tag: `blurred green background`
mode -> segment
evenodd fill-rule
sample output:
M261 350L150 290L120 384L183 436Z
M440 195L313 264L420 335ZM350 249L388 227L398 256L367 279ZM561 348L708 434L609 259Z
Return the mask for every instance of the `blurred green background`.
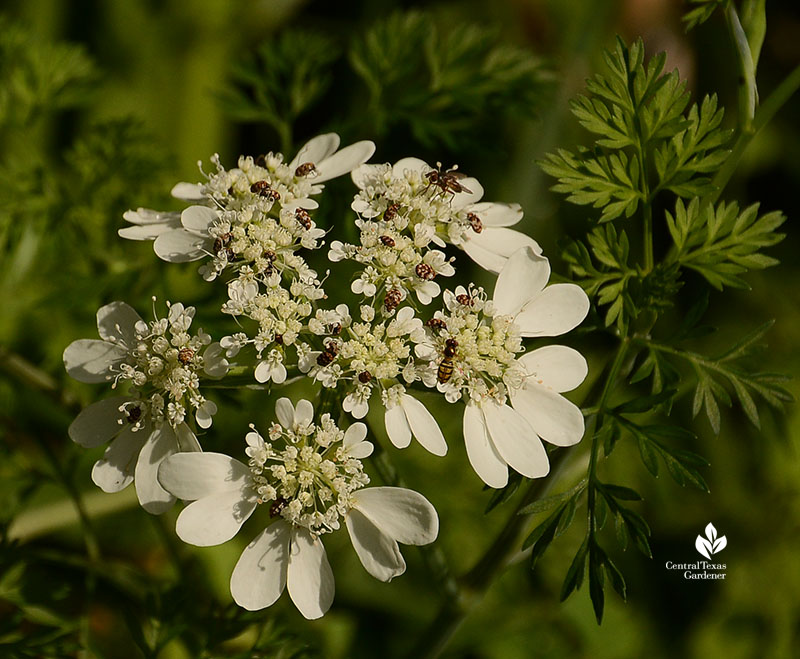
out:
M183 547L173 533L176 510L156 519L138 509L132 489L106 496L90 483L91 465L102 453L73 446L65 431L79 409L107 392L68 380L61 364L62 349L74 339L95 336L94 313L103 303L123 298L148 316L151 296L196 304L201 324L216 337L232 330L215 310L221 291L203 283L193 268L158 262L149 244L124 242L115 235L127 208L180 209L167 193L177 180L199 181L196 163L217 152L229 167L238 155L296 149L315 134L335 129L344 140L374 139L377 163L412 155L459 166L482 181L488 200L519 201L525 209L524 229L539 241L561 275L558 245L586 230L587 209L566 205L534 162L546 152L590 140L567 109L615 37L643 37L648 53L668 51L668 68L678 67L696 98L716 91L732 120L736 103L734 55L719 15L687 36L679 20L686 7L674 0L506 0L502 2L299 2L292 0L147 0L121 2L28 0L0 4L0 461L0 655L12 657L393 657L407 653L436 611L442 595L417 549L405 549L409 571L390 585L375 582L362 570L343 533L326 542L338 584L334 608L320 623L304 621L286 598L258 615L235 610L226 584L237 555L258 529L246 526L239 538L217 549ZM577 528L558 539L532 573L523 560L503 574L455 637L444 656L509 659L536 657L800 657L800 416L793 406L784 417L765 410L760 431L736 408L726 414L719 437L681 401L672 418L698 432L696 451L709 458L710 495L648 476L634 448L622 443L603 470L610 481L636 487L645 497L637 509L651 522L653 559L618 550L613 558L629 578L628 604L609 592L605 622L597 627L586 591L558 603L561 581L581 536ZM711 294L711 322L733 337L775 317L761 361L765 369L796 374L800 339L800 235L794 226L800 210L800 98L794 98L751 145L723 197L785 211L787 239L771 252L783 264L747 276L753 290ZM512 510L506 504L485 515L488 499L465 459L457 414L445 406L438 413L452 449L444 460L432 460L417 446L391 456L409 484L436 504L442 523L439 545L456 575L471 567ZM763 98L800 62L800 6L772 0L758 78ZM266 423L274 399L250 391L243 397L217 396L221 411L203 445L239 455L247 422ZM694 538L711 521L728 539L726 581L686 582L663 563L695 561ZM341 239L351 232L350 181L332 182L318 220ZM587 354L595 371L607 346L581 334L566 340ZM461 259L460 276L492 283Z

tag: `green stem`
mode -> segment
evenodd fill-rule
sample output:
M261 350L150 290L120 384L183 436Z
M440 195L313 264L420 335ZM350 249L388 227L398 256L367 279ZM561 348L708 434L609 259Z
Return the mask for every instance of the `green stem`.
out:
M549 479L533 479L504 526L471 570L458 583L453 595L446 598L436 616L408 656L417 659L434 659L442 653L461 625L482 598L494 580L508 564L517 551L517 547L532 516L518 514L522 508L543 496L557 481L562 472L567 456L575 453L577 449L556 451L551 458L552 473ZM629 342L628 337L623 337L602 388L597 408L602 413L624 362ZM592 455L591 461L596 464L597 439L593 431Z
M721 168L713 178L714 192L706 199L706 203L715 203L732 176L746 149L754 138L773 118L777 113L800 88L800 65L798 65L775 89L760 106L751 130L740 134L730 154Z
M748 39L742 26L734 2L729 2L725 12L725 17L731 39L736 50L737 60L739 71L739 126L743 133L752 132L758 100L758 95L755 76L755 69Z

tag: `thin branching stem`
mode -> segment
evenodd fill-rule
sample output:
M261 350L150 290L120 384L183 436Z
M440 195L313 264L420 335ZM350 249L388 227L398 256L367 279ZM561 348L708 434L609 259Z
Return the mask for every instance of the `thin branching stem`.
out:
M532 516L518 514L521 509L545 495L561 472L561 468L568 455L572 454L577 449L556 451L551 458L551 478L532 480L507 521L490 545L472 568L458 581L457 588L453 595L445 599L433 621L419 639L409 656L415 659L434 659L440 656L462 624L497 577L509 563L518 550L519 543ZM629 343L627 338L623 337L605 379L598 381L603 383L596 407L599 415L606 405L624 363ZM596 447L594 438L591 450L595 461ZM591 424L586 427L597 428ZM587 398L596 398L590 394Z

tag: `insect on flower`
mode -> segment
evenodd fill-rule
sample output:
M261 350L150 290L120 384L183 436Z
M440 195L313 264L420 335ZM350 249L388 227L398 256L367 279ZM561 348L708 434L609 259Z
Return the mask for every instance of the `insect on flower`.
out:
M295 177L303 177L308 175L316 170L315 164L312 162L307 162L298 166L295 171Z
M263 180L253 183L250 187L251 192L260 196L270 198L274 201L278 201L280 198L280 193L272 189L267 181Z
M303 228L307 230L311 228L311 219L310 215L306 210L298 207L295 211L295 217L298 222Z
M178 359L182 364L186 365L192 362L194 356L194 352L191 348L185 347L179 350L178 355Z
M400 206L398 203L394 203L387 207L382 218L386 221L392 221L397 215Z
M438 382L443 384L449 381L452 376L454 368L453 359L456 356L458 343L454 338L446 339L443 358L438 366L437 375Z
M396 289L390 289L386 294L384 301L384 306L387 311L392 311L397 308L402 300L402 294L400 290Z
M425 323L428 327L436 331L446 330L447 328L445 321L438 318L431 318Z
M336 341L330 340L325 345L325 350L317 357L316 361L319 366L325 367L332 363L338 354L339 350L339 347Z
M437 187L442 195L449 193L453 195L463 192L471 194L471 190L462 185L458 180L467 177L464 173L457 171L457 165L443 172L441 162L437 162L437 167L425 174L429 185Z
M396 243L394 239L391 237L387 235L383 235L379 237L382 244L388 247L395 247Z
M475 213L469 212L467 215L467 219L469 222L471 227L475 233L481 233L483 230L483 224L481 220Z

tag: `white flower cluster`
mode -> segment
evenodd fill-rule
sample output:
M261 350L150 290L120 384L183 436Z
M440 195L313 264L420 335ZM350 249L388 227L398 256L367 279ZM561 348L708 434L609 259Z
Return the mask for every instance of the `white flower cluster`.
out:
M169 305L168 317L145 323L133 308L122 302L113 302L101 308L96 315L100 340L87 339L74 341L64 351L64 362L68 373L77 380L89 383L111 382L114 389L121 383L130 383L125 394L94 403L81 412L68 429L73 441L89 448L111 441L104 457L95 464L92 476L97 485L109 492L119 491L136 479L137 494L143 507L152 512L163 512L175 499L158 485L156 477L159 462L176 450L191 451L200 450L196 437L184 421L187 406L194 409L196 424L202 428L208 428L218 407L200 393L200 377L222 378L229 368L219 344L212 344L210 336L201 330L194 337L188 333L196 310L178 303Z
M434 541L438 533L438 517L431 503L416 491L393 487L366 488L368 481L359 459L371 454L373 445L365 440L366 427L358 422L342 433L326 413L315 425L313 404L301 399L295 408L286 397L276 403L276 415L280 422L271 427L268 442L255 431L247 435L249 466L220 453L177 453L163 462L158 472L161 485L181 499L192 501L179 515L175 530L185 542L200 546L218 545L232 538L260 504L272 501L269 514L274 520L244 550L231 576L231 593L237 604L251 611L271 606L287 586L294 604L306 618L320 618L331 605L334 594L334 578L319 535L338 529L343 518L355 551L366 570L377 579L388 581L404 572L406 566L397 544L425 545Z
M295 410L288 398L277 401L276 412L279 422L270 427L267 441L254 429L246 436L249 465L259 504L271 502L270 513L273 518L279 516L294 525L303 527L315 535L337 530L340 525L340 519L352 506L352 493L370 483L360 459L372 454L373 445L365 440L367 429L363 423L352 424L345 433L338 428L328 412L322 415L317 426L313 420L313 405L302 399Z
M204 184L176 184L172 195L193 203L182 212L128 211L122 237L153 242L157 256L171 262L202 261L199 272L210 285L222 280L226 296L219 309L238 325L215 345L205 333L189 334L194 309L172 304L167 318L145 324L129 306L115 302L97 312L101 341L76 341L64 353L66 369L80 381L130 383L128 394L98 402L83 411L69 429L74 440L89 448L113 440L92 475L106 491L118 491L134 480L143 507L161 513L178 498L192 502L179 515L176 530L184 541L203 546L228 541L262 503L268 526L243 552L230 581L234 600L248 610L273 604L286 587L299 610L310 619L324 614L333 599L333 580L320 538L345 524L363 566L377 578L388 581L406 569L397 544L426 544L436 537L439 521L431 504L419 494L401 488L371 487L362 461L373 453L365 424L356 422L343 432L335 422L340 410L360 420L379 399L388 437L396 448L406 448L414 438L433 455L444 456L449 448L436 420L416 392L463 404L463 434L469 461L482 482L499 489L508 483L509 467L530 478L546 476L550 465L543 441L561 447L579 442L585 429L581 410L561 394L578 386L588 373L585 359L574 349L554 344L527 351L525 339L558 336L579 325L589 308L587 295L575 284L548 284L551 270L536 241L510 227L523 219L520 205L480 201L484 191L477 179L409 157L391 165L364 164L376 147L361 141L338 151L339 137L331 133L311 139L288 164L280 154L240 158L237 167L226 170L215 155ZM203 378L224 378L234 366L238 377L249 374L258 382L281 386L294 374L305 374L327 402L324 414L315 419L312 402L279 399L274 422L263 436L252 426L246 437L248 465L219 453L203 453L184 417L192 409L198 427L209 428L216 406L200 394ZM324 182L349 172L358 189L351 207L357 214L358 244L331 241L328 260L358 264L349 290L362 298L357 309L342 303L321 307L328 296L302 251L321 248L326 233L311 218ZM473 284L443 290L442 281L456 273L449 245L461 249L480 266L498 275L492 296Z

